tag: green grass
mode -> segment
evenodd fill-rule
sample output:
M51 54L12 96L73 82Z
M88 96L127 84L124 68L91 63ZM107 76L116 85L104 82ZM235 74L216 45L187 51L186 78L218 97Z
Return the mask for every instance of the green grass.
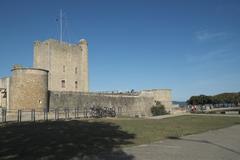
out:
M63 120L55 121L45 121L14 123L2 124L0 126L0 146L5 146L0 148L0 159L71 159L76 156L80 159L85 159L86 155L90 159L118 159L113 157L118 156L124 159L129 160L133 159L133 156L126 153L122 150L122 147L150 143L171 137L176 138L185 135L203 132L210 130L227 127L236 124L240 124L240 117L206 116L194 115L196 116L182 116L157 120L155 119L136 119L127 118L105 119L70 120L68 121Z
M170 137L180 137L186 135L194 134L208 131L227 127L231 126L235 124L240 124L240 117L225 117L201 116L181 116L163 119L115 119L117 120L112 119L98 120L99 121L110 122L115 124L119 126L124 131L128 133L135 134L135 139L132 140L133 143L129 145L137 145L141 144L150 143Z

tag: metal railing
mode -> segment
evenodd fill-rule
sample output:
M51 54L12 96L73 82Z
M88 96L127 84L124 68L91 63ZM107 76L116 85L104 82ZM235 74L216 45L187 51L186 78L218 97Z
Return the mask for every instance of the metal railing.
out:
M31 121L33 122L41 120L46 120L44 121L50 120L71 119L90 118L98 118L107 117L126 116L137 117L135 116L141 117L145 115L142 115L142 112L134 111L129 111L123 112L122 109L117 109L116 112L114 108L102 107L97 107L83 108L77 107L75 108L59 108L49 109L37 110L33 109L29 110L25 109L13 110L7 110L3 108L0 108L0 123L3 122L18 122Z
M2 109L0 112L0 116L1 120L0 122L6 122L13 121L17 122L28 121L47 120L56 120L63 119L82 118L87 118L88 116L88 110L81 110L78 108L67 108L61 109L55 108L57 109L50 109L52 110L45 109L41 111L42 110L34 110L36 109L28 110L23 110L25 109L19 110L10 110Z

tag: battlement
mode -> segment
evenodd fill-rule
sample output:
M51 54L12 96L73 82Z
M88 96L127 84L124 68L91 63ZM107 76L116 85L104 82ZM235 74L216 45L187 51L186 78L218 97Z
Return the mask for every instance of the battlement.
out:
M83 45L88 45L88 44L87 40L83 39L79 39L81 40L77 43L70 43L62 41L61 41L54 39L51 38L43 41L40 41L38 40L34 42L34 46L41 45L47 45L49 44L56 45L64 47L64 46L67 47L71 47Z

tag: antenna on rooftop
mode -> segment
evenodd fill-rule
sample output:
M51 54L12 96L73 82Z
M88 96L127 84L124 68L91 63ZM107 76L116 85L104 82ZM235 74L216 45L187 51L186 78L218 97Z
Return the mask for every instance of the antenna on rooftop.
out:
M70 40L69 36L70 36L68 32L69 32L68 29L69 29L67 17L65 12L61 9L60 10L59 14L56 19L57 25L57 36L56 36L57 38L60 42L61 43L63 42L63 38L65 38L65 42L67 37L69 42Z
M62 9L60 9L60 21L59 19L60 25L60 43L62 43L62 16L63 18L62 13Z

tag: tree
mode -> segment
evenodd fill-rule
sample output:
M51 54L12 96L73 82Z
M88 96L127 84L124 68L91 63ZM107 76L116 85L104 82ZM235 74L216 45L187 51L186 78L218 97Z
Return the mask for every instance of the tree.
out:
M210 96L202 95L189 97L191 98L188 100L187 101L188 104L193 105L197 105L214 104L233 104L238 105L240 101L240 92L238 93L224 93L213 96Z
M153 107L152 105L151 112L153 116L164 115L168 113L166 111L164 105L162 105L160 101L155 101L155 105Z

